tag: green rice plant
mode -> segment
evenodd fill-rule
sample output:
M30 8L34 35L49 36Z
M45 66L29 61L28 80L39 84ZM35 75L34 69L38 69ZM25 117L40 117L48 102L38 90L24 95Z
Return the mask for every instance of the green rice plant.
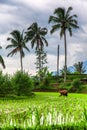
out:
M87 123L87 110L84 106L83 115L84 122L85 120Z
M36 130L37 129L41 128L41 130L44 128L49 129L55 128L56 129L57 127L66 130L63 128L70 128L70 129L75 127L78 128L75 125L80 124L82 124L81 128L82 126L86 127L87 125L86 121L87 119L87 109L86 111L87 105L87 95L85 94L69 94L68 97L59 97L59 94L57 93L36 93L35 92L36 96L32 98L21 99L15 100L7 100L9 99L1 100L0 98L0 128L22 128L26 129L31 128ZM84 108L85 105L85 110ZM72 125L74 124L74 126ZM79 127L81 126L77 126Z

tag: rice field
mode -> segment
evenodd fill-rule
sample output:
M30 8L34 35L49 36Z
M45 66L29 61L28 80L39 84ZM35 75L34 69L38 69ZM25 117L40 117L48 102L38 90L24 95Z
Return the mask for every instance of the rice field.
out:
M56 93L48 92L36 92L34 97L29 98L17 99L18 100L11 99L13 100L7 99L0 99L0 128L13 127L17 127L26 128L31 127L33 128L37 126L46 126L55 125L72 124L79 123L85 120L87 120L87 111L86 113L87 107L87 94L69 94L67 97L63 96L59 96L59 94L55 92Z

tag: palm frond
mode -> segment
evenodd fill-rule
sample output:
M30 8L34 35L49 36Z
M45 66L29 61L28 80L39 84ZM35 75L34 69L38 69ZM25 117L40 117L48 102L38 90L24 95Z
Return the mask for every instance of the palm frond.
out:
M64 29L61 29L60 34L60 40L64 34Z
M0 62L4 69L5 69L5 64L3 59L1 55L0 56Z
M76 19L72 19L68 21L70 22L68 23L72 23L77 25L78 23Z
M64 18L65 14L65 8L58 8L54 10L54 14L58 15L56 16L60 18Z
M53 25L51 31L50 32L51 34L55 32L62 27L61 26L60 24L55 24L57 25Z
M9 45L8 46L7 44L6 49L11 48L13 48L15 46L11 44Z
M73 8L70 6L66 12L66 19L70 14L70 12Z
M30 40L31 42L31 47L33 48L36 43L36 50L38 48L40 44L44 44L43 43L42 39L43 41L42 37L44 37L47 33L48 32L47 28L44 27L44 28L39 27L37 23L35 22L27 29L26 36L27 40Z
M56 20L57 22L57 17L53 16L50 16L48 22L48 23L53 22L53 24Z
M40 35L45 36L46 35L48 31L47 28L42 28L40 31Z
M68 30L71 37L72 35L72 29L69 27Z
M73 15L68 17L68 19L73 20L71 19L77 18L77 15L75 14Z
M16 41L20 41L19 40L21 36L21 34L19 30L15 30L10 33L14 40L15 39Z
M37 38L33 38L31 42L31 47L33 48L35 43L37 42Z
M77 28L79 28L79 26L75 24L71 23L70 22L70 26L76 29Z
M20 52L20 48L18 47L14 49L7 55L7 57L11 55L12 56L18 52L19 50Z
M29 52L30 52L29 48L26 46L24 46L25 49Z
M44 42L45 44L46 42L46 46L48 46L48 42L47 41L43 36L42 39Z
M8 37L7 40L8 41L10 41L14 46L18 44L18 43L17 39L12 38Z
M35 34L35 32L31 30L30 30L26 32L26 38L28 41L32 39Z

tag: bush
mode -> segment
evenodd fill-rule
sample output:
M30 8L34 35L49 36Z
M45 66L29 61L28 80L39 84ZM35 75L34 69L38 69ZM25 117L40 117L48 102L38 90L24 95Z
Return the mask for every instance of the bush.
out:
M5 74L7 75L3 75L1 71L0 72L0 96L8 96L6 95L12 94L13 90L11 83L11 79L9 75Z
M71 84L71 91L75 92L76 91L80 89L81 84L79 79L74 79L72 83Z
M40 88L45 89L50 89L49 82L50 84L49 77L48 79L47 77L43 79L40 84Z
M37 76L33 76L35 77L32 77L34 86L34 88L38 88L38 87L40 84L39 78Z
M79 79L74 79L72 83L71 82L72 87L80 87L80 83L81 84Z
M32 80L29 76L28 73L17 71L19 72L16 72L12 78L12 84L14 89L15 87L15 92L18 96L23 95L30 95L31 92L33 88L33 84Z
M71 83L69 82L65 82L67 83L61 83L59 87L59 89L67 89L69 92L71 88Z

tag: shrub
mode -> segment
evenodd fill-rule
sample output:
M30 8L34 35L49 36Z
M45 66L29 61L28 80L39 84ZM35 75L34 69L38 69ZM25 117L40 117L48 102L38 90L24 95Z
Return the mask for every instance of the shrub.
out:
M16 72L12 78L12 84L15 89L15 91L18 96L23 95L30 95L31 92L33 88L33 84L32 80L29 76L28 73L17 71L19 72Z
M40 88L45 89L50 89L49 82L50 84L49 77L48 79L47 77L43 79L40 84Z
M0 96L8 96L6 95L12 94L13 90L11 83L11 79L9 75L5 74L7 75L3 75L1 71L0 72Z
M71 91L75 92L76 91L80 89L81 84L79 79L74 79L72 83L71 84Z
M35 76L31 79L33 79L34 88L38 88L38 87L40 83L39 78L36 76Z
M59 87L59 89L67 89L69 92L71 88L71 83L69 82L65 82L67 83L61 83Z
M72 87L80 87L80 80L78 79L74 79L72 83L71 82Z

